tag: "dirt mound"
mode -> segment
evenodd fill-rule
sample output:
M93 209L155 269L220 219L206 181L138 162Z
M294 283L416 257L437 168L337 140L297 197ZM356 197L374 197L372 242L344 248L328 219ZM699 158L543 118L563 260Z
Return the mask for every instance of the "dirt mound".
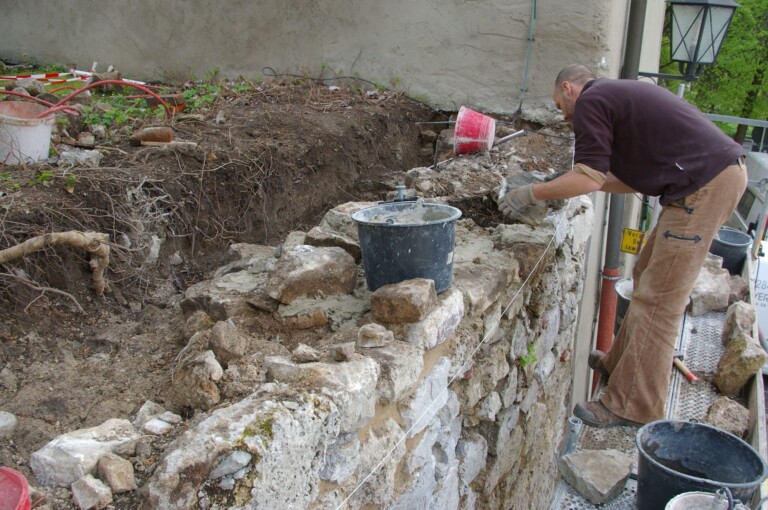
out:
M394 92L364 93L311 83L271 83L220 95L208 108L176 116L172 123L175 139L195 143L185 147L133 146L126 137L141 126L107 126L111 136L97 148L104 156L97 168L46 165L34 168L0 167L0 251L45 233L75 230L108 233L111 244L110 291L99 297L94 291L87 252L55 246L0 266L0 409L16 415L19 424L10 439L0 444L0 465L14 466L35 483L28 462L31 453L64 432L100 424L111 417L130 418L147 399L161 401L178 354L187 339L178 305L181 292L233 258L229 247L236 243L278 245L291 230L310 230L328 210L344 202L385 199L405 177L405 170L434 163L435 133L423 132L418 123L448 118ZM549 171L553 165L562 165L546 137L529 136L516 141L528 170ZM149 474L166 439L155 438L153 448L133 460L139 478ZM487 207L470 199L464 203L476 215L487 214ZM132 508L132 494L115 498L117 508ZM268 342L271 329L280 325L263 323L258 330Z

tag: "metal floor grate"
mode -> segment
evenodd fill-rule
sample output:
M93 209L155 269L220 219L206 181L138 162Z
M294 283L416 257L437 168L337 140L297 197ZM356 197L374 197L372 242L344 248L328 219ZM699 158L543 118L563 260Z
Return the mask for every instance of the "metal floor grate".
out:
M702 420L712 402L720 395L711 382L718 363L724 352L721 338L725 312L712 312L700 317L692 317L686 314L678 340L678 349L684 353L684 361L687 366L700 380L690 384L678 370L672 368L672 374L667 402L667 418L679 420ZM561 479L558 484L550 510L636 510L635 501L637 482L630 478L622 492L615 498L597 507L583 498L567 483ZM620 427L608 429L598 429L584 426L577 445L578 450L616 449L634 457L633 473L636 473L637 455L635 440L637 429L629 427ZM603 389L598 388L598 395Z

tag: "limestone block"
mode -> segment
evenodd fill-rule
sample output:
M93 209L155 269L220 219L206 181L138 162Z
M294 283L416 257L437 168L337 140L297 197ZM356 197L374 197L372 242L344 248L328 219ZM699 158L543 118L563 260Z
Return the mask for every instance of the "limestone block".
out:
M131 491L137 489L137 484L135 479L133 466L130 461L112 453L108 453L100 458L98 462L97 469L100 479L106 483L114 494Z
M11 413L4 411L0 411L0 439L2 439L11 436L15 430L17 425L17 420L16 416Z
M515 403L518 387L518 369L516 365L513 365L510 369L508 376L500 383L500 395L503 407L507 408L511 406Z
M250 464L253 457L250 453L240 450L235 450L225 456L211 472L208 477L209 479L213 480L236 473Z
M449 396L447 385L450 362L447 358L441 357L435 364L411 396L398 402L398 406L404 427L407 431L407 437L411 438L426 428L442 407L448 402Z
M481 434L470 430L465 432L464 437L458 442L456 453L460 463L459 470L460 486L465 493L469 486L486 466L488 451L488 447L487 442Z
M709 407L703 422L714 426L733 434L738 437L745 438L749 428L749 421L750 413L748 409L730 398L723 396L719 396Z
M405 431L392 418L388 418L382 426L371 429L366 438L361 439L362 443L359 457L360 461L356 471L356 478L360 480L372 473L367 482L358 488L357 492L351 496L349 503L350 508L363 508L367 505L374 505L378 507L388 506L392 498L396 474L400 463L406 451L405 442L401 440Z
M371 294L371 312L375 320L384 323L413 323L423 320L433 309L437 303L437 297L434 280L419 278L415 278L398 283L382 286Z
M505 224L503 223L498 225L491 235L495 248L500 250L514 247L514 245L523 243L537 245L546 247L550 242L556 230L550 225L544 225L536 227L520 223L512 224Z
M390 344L394 341L394 336L393 332L387 329L382 325L374 323L370 323L362 326L358 331L357 340L357 347L366 348L383 347Z
M452 288L442 293L438 299L438 303L432 311L422 320L411 325L404 336L404 340L411 344L424 349L430 349L444 342L453 335L464 316L464 307L463 296L459 290Z
M228 364L229 362L245 355L247 350L247 340L238 330L233 321L229 320L217 322L212 328L209 335L209 346L215 355L216 359L222 363Z
M223 370L212 351L208 350L190 358L181 364L175 372L168 397L171 402L178 408L189 407L195 409L209 410L220 401L220 394L216 382L220 380L223 375Z
M435 418L431 424L420 435L415 438L416 442L410 446L406 454L404 469L407 474L412 475L417 472L421 472L424 466L431 462L433 471L434 469L435 459L432 451L438 437L440 425L439 419Z
M480 424L479 431L486 440L488 450L491 455L499 455L504 449L510 439L512 431L517 427L520 415L520 410L518 406L513 406L498 413L494 422L485 421Z
M379 373L379 366L373 359L365 357L342 363L324 363L320 362L296 364L285 358L278 356L268 356L264 362L268 379L285 383L298 384L320 391L334 401L338 409L341 433L354 432L374 416L377 397L375 391Z
M128 452L135 447L135 443L142 436L129 421L122 419L110 419L98 426L74 431L59 436L31 455L30 465L39 483L46 486L67 487L87 474L93 473L100 458L107 453L117 453Z
M355 471L360 460L359 456L361 445L360 441L356 433L341 434L337 437L335 442L329 445L324 460L324 464L320 472L320 478L327 481L341 484L348 480Z
M547 309L541 317L540 320L542 331L541 335L538 341L542 349L542 352L549 351L553 349L559 336L561 314L559 308L555 306Z
M632 458L616 450L611 449L607 450L584 450L565 455L560 460L560 471L564 479L575 488L577 492L594 505L601 505L618 495L622 490L630 474L632 465Z
M465 263L454 268L453 281L453 286L462 292L469 306L468 313L473 316L481 316L505 291L511 283L514 275L505 269L491 267L485 264Z
M481 402L477 414L481 420L493 422L495 420L497 413L501 410L502 406L501 399L498 393L494 391L487 395Z
M164 435L170 432L174 429L174 425L156 417L149 420L142 425L141 430L151 435Z
M694 285L690 296L691 302L691 314L694 316L700 316L710 311L723 310L728 307L730 289L729 284L729 272L725 269L717 269L709 268L705 265L701 270Z
M765 363L768 356L763 348L759 346L749 337L733 338L726 347L725 352L718 363L714 380L714 384L723 395L730 396L737 395L752 377L759 372Z
M392 403L400 400L415 387L423 367L423 350L401 341L396 341L384 347L362 350L364 354L379 363L380 373L376 388L377 399L383 403Z
M185 432L167 447L152 476L141 489L139 508L148 509L196 508L199 501L222 493L218 485L206 483L212 472L236 451L251 453L252 476L231 476L235 483L231 491L244 499L237 505L246 508L308 508L319 492L319 470L316 465L318 459L322 458L327 445L333 442L339 431L337 410L332 401L321 394L295 393L291 398L296 405L294 410L270 398L274 394L287 392L287 387L269 383L247 397L229 406L217 409L194 427Z
M138 411L132 423L136 427L140 428L148 421L166 411L166 409L161 405L149 400L147 400Z
M446 471L441 475L437 474L436 478L439 484L433 492L433 498L431 503L428 508L441 509L458 509L460 499L459 488L459 478L458 473L459 465L458 461L454 460Z
M331 358L335 361L342 362L349 361L354 357L356 345L355 342L348 342L329 346L328 351Z
M723 345L727 346L733 337L747 337L751 338L754 324L756 319L756 310L751 304L743 301L732 303L728 308L725 320L723 324L722 337Z
M315 297L339 294L350 294L355 289L357 278L356 265L353 257L339 247L319 248L307 245L299 245L283 253L280 258L268 274L267 291L270 296L284 304L289 304L295 300L304 297Z
M321 360L321 353L317 350L305 344L301 343L292 351L292 357L296 362L300 363L315 362Z
M112 501L112 493L106 484L90 475L86 475L72 484L71 488L74 502L80 510L100 510L107 507Z
M482 478L483 493L491 493L498 484L501 479L519 462L524 448L525 431L521 426L513 429L509 438L505 443L503 448L494 456L489 456L485 471L485 475Z
M357 241L343 235L327 231L321 227L315 226L306 234L306 244L317 247L338 247L344 249L358 264L362 258L361 249Z
M392 504L387 506L393 510L407 510L432 508L431 505L434 493L438 486L435 475L435 462L433 457L430 457L429 461L421 467L417 475L406 478L397 498Z
M539 381L541 385L545 384L549 377L553 372L557 363L557 359L551 351L547 351L542 356L534 368L534 377Z
M325 230L345 236L357 242L359 242L357 225L351 217L353 213L365 207L377 205L377 202L347 202L336 207L327 212L321 221L319 226Z

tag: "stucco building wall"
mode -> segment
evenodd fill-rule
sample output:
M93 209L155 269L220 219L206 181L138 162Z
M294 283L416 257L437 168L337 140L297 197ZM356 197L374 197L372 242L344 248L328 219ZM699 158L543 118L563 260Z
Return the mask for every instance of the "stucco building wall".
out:
M439 108L452 109L464 104L499 113L516 111L522 97L526 106L549 102L553 77L562 66L577 61L595 67L601 75L617 76L622 54L628 1L600 0L546 2L529 0L424 0L360 1L340 0L184 1L178 0L125 2L78 0L5 0L1 20L0 58L17 60L27 55L42 63L66 63L85 70L98 61L100 70L114 64L126 77L140 80L203 79L216 73L225 77L265 78L264 69L317 77L356 76L390 88L398 88Z

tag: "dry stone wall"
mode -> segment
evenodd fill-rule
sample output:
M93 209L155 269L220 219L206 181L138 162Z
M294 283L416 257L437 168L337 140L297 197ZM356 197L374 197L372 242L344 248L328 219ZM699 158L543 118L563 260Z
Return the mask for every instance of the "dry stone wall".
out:
M211 343L200 336L217 337L217 344L232 345L226 331L242 327L253 314L270 312L298 328L324 326L333 333L326 339L260 357L257 391L233 404L212 409L169 447L148 483L140 490L143 508L463 508L547 508L557 481L557 460L567 423L576 311L582 288L582 266L592 222L591 201L580 197L542 214L535 223L481 227L468 217L457 222L452 287L438 295L431 280L415 279L368 292L358 256L340 247L358 245L350 214L370 203L348 203L331 210L312 236L295 232L275 254L262 248L250 250L247 264L241 263L188 290L181 308L204 329L192 336L187 357L199 388L211 404L210 388L246 373L247 361L230 348L223 378L214 370L201 371L217 360L209 354L201 359L193 352L210 353ZM339 247L310 246L307 242L318 238L339 240ZM350 270L357 284L350 289ZM265 293L278 303L266 304Z

